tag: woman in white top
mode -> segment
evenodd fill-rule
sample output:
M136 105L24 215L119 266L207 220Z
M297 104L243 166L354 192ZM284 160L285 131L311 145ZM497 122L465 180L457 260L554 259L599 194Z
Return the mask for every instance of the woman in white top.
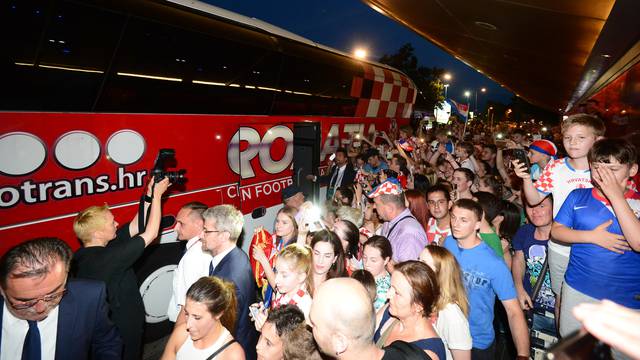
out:
M185 311L186 321L176 326L171 335L162 356L161 360L213 360L226 360L245 359L244 351L229 332L234 330L237 303L234 284L215 277L202 277L191 286L186 295Z
M436 331L445 343L447 360L466 360L471 359L472 340L467 316L469 307L465 289L463 284L461 271L456 259L448 250L443 247L435 245L429 245L420 253L420 260L430 266L436 273L441 292L435 303L434 310L437 311Z

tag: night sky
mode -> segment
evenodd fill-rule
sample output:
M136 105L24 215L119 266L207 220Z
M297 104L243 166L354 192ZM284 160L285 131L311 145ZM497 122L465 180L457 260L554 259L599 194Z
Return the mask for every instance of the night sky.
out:
M272 1L258 0L204 0L211 4L247 16L257 18L314 41L351 54L354 48L359 47L368 48L368 59L377 61L382 55L396 52L404 43L411 43L415 49L415 53L421 66L445 68L454 77L448 90L448 97L461 102L465 101L463 94L465 90L478 90L478 109L484 109L486 100L497 101L508 104L512 97L512 93L418 35L407 28L377 12L359 0L276 0ZM487 93L483 96L479 91L481 87L487 87Z

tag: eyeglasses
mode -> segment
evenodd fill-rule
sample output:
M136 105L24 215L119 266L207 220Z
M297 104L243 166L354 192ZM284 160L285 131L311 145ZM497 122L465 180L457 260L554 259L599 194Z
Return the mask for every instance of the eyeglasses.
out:
M226 232L223 230L211 230L203 229L203 233L205 234L214 233Z
M441 200L443 199L435 201L431 200L430 200L427 202L429 206L443 206L449 201L445 200Z
M31 309L41 301L45 303L50 304L60 300L67 290L66 288L58 292L42 296L36 299L28 300L29 301L15 303L9 300L10 305L16 310L24 310Z

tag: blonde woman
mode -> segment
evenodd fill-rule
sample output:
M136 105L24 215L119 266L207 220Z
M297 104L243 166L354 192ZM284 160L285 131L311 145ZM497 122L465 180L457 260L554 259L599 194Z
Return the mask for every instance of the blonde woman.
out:
M471 358L472 341L467 317L469 308L466 292L462 280L461 271L456 259L446 248L435 245L428 245L420 255L420 260L432 268L436 274L440 288L440 294L434 305L434 311L438 314L435 326L437 332L445 343L447 360L466 360Z

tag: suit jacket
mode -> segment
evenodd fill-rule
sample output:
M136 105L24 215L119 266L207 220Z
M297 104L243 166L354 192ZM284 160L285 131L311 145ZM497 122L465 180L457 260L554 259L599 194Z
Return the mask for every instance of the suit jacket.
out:
M70 359L79 360L109 360L122 359L122 341L117 330L108 317L108 306L106 302L106 288L103 282L88 280L78 280L70 279L66 286L66 292L59 305L55 358L62 360ZM4 298L0 295L0 307L4 306ZM2 323L3 311L0 310L0 324ZM2 341L0 332L0 342Z
M255 359L255 348L257 341L257 333L254 325L251 321L249 315L249 305L256 303L256 286L248 256L246 253L237 247L233 247L235 248L225 256L215 268L212 275L232 282L236 285L237 305L236 330L234 335L236 340L242 345L247 359Z
M351 163L352 162L347 162L347 163L340 186L347 186L353 184L357 172L356 170ZM318 176L318 182L325 183L330 186L330 182L334 175L339 169L337 165L333 165L329 174L329 175Z

